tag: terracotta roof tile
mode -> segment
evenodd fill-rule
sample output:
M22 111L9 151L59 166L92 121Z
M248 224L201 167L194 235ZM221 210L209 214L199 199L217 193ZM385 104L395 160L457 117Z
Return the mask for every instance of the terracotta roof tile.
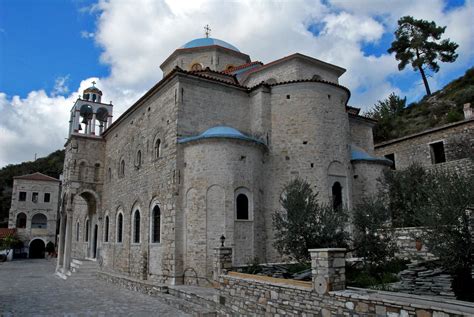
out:
M257 65L265 65L262 62L258 61L253 61L255 62L251 62L240 65L223 71L223 73L225 73L229 74L234 72L238 70L244 69L250 66Z
M57 179L38 172L36 172L36 173L12 177L15 179L29 180L46 181L50 181L59 182L61 181Z
M2 239L7 236L10 235L15 234L16 232L16 228L0 228L0 239Z

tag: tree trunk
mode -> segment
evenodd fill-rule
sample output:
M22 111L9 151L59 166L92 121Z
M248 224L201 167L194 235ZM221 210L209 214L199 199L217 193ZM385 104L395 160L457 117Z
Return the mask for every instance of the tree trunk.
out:
M427 79L424 71L422 67L420 66L419 65L419 70L421 74L426 90L428 96L432 94L431 93Z

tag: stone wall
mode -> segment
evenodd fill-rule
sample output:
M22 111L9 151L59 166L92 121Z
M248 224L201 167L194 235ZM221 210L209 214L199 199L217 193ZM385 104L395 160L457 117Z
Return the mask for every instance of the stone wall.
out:
M399 250L396 256L400 258L405 259L412 261L419 261L432 260L436 257L426 249L426 244L421 240L417 238L421 235L421 228L413 227L406 227L402 228L396 228L394 232L395 239L397 246Z
M473 154L474 144L474 119L470 119L437 128L432 129L413 135L375 145L375 155L382 156L389 154L395 154L395 165L396 169L404 169L414 162L418 162L423 166L433 166L430 147L430 143L443 141L444 147L446 162L455 161L468 157ZM443 163L436 165L442 165Z

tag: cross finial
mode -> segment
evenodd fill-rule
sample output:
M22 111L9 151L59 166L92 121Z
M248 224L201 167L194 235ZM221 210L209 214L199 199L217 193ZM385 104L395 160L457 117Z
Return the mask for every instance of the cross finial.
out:
M94 87L95 87L96 82L94 81L92 81L93 88Z
M207 23L205 27L204 26L205 34L206 38L209 38L210 33L211 29Z

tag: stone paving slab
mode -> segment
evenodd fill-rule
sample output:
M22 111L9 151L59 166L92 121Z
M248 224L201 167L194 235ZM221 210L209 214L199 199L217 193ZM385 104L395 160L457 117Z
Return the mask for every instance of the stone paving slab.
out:
M96 278L84 277L78 277L63 280L54 275L56 260L35 259L0 263L0 316L66 316L70 317L81 316L186 316L190 316L166 304L158 298L120 288L109 284Z

